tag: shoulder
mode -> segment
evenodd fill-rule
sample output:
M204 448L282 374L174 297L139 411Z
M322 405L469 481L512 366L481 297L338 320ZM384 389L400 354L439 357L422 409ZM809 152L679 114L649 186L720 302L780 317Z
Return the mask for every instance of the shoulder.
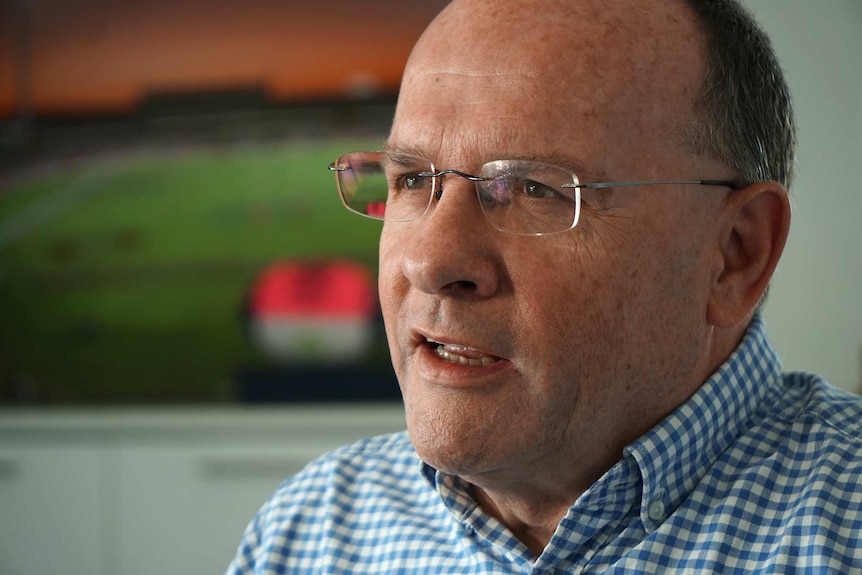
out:
M859 529L847 527L862 525L862 398L836 388L815 375L787 374L775 380L757 409L747 420L743 430L711 465L708 472L682 505L675 526L690 539L697 539L704 548L713 549L730 545L747 550L754 564L769 565L776 561L797 565L859 565L862 536ZM759 543L756 549L749 545L755 539Z
M388 434L362 439L336 449L322 455L309 463L300 475L304 474L324 472L338 472L341 467L346 466L354 470L362 468L376 469L382 467L409 465L416 463L416 454L406 431Z
M348 553L358 556L378 549L404 526L396 524L398 518L411 517L419 524L427 523L431 487L422 477L419 460L406 432L360 440L320 456L284 482L261 508L247 527L241 544L228 573L326 573Z
M278 565L278 573L319 573L339 572L333 565L343 565L345 549L351 552L350 564L372 565L376 553L397 558L403 550L405 533L428 542L447 535L441 526L440 498L421 473L421 463L406 432L361 440L327 453L314 460L298 473L284 482L259 511L247 528L229 573L270 573L267 566Z
M802 433L804 438L813 441L830 441L839 446L844 446L850 450L862 448L862 397L834 387L819 376L805 373L787 373L783 378L784 385L779 396L768 398L765 403L776 418L790 428Z
M405 431L363 439L326 453L312 461L298 473L284 482L275 493L270 503L278 505L282 500L289 498L290 502L300 501L299 496L304 496L311 500L333 494L333 490L340 492L367 491L374 488L383 488L391 482L401 482L408 477L419 476L419 460Z
M263 532L270 530L282 531L290 526L314 530L317 523L333 517L345 518L358 524L377 521L381 514L396 514L403 513L429 500L429 494L434 492L421 474L420 461L405 431L361 440L325 454L310 462L306 467L283 483L259 511L256 521Z
M820 377L811 374L792 373L783 375L783 384L765 399L759 414L761 418L743 435L740 460L746 462L749 471L757 468L762 484L774 491L770 497L775 498L782 494L795 498L797 510L809 506L804 501L819 508L818 514L828 513L832 506L825 505L826 500L838 504L835 515L853 515L862 519L862 409L862 398L832 386Z

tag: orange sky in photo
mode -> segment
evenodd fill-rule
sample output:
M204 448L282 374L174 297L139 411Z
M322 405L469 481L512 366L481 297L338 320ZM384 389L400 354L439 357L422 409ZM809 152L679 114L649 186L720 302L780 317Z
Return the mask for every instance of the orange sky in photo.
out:
M72 114L131 110L148 93L180 92L261 86L278 101L342 96L355 89L395 90L410 48L427 23L445 4L446 0L182 0L17 0L28 9L26 14L11 0L3 0L0 15L0 118L12 115L26 96L19 81L21 68L29 66L31 108L38 114ZM24 49L29 21L29 60Z

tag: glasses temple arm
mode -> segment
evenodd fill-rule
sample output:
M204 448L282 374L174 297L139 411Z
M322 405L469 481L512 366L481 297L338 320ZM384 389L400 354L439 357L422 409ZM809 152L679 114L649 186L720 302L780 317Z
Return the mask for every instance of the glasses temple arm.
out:
M625 187L652 185L668 185L673 184L692 185L723 186L738 189L743 186L735 182L727 180L659 180L657 181L637 181L615 182L603 182L582 184L568 183L561 186L565 188L608 189L606 188Z

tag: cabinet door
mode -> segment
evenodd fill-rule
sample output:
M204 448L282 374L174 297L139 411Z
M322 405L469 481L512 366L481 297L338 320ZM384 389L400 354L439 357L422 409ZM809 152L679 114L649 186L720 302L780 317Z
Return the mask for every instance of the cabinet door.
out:
M300 446L175 446L136 446L124 448L120 454L120 515L119 543L122 575L151 575L155 573L174 573L186 575L210 575L224 572L235 553L245 527L259 508L283 480L303 467L307 462L333 445L312 445Z
M101 541L103 516L108 515L109 495L100 489L100 473L104 463L102 452L96 447L0 447L0 572L4 575L36 575L61 573L65 575L100 575L104 573Z

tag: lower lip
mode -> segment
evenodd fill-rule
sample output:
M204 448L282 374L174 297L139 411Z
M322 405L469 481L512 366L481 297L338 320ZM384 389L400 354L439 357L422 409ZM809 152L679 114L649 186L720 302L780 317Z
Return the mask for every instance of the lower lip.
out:
M495 377L506 371L513 370L513 365L510 361L501 359L487 366L478 366L464 365L448 361L438 356L433 347L427 345L423 345L418 348L415 366L421 377L435 384L447 387L480 387L490 385L499 380Z

